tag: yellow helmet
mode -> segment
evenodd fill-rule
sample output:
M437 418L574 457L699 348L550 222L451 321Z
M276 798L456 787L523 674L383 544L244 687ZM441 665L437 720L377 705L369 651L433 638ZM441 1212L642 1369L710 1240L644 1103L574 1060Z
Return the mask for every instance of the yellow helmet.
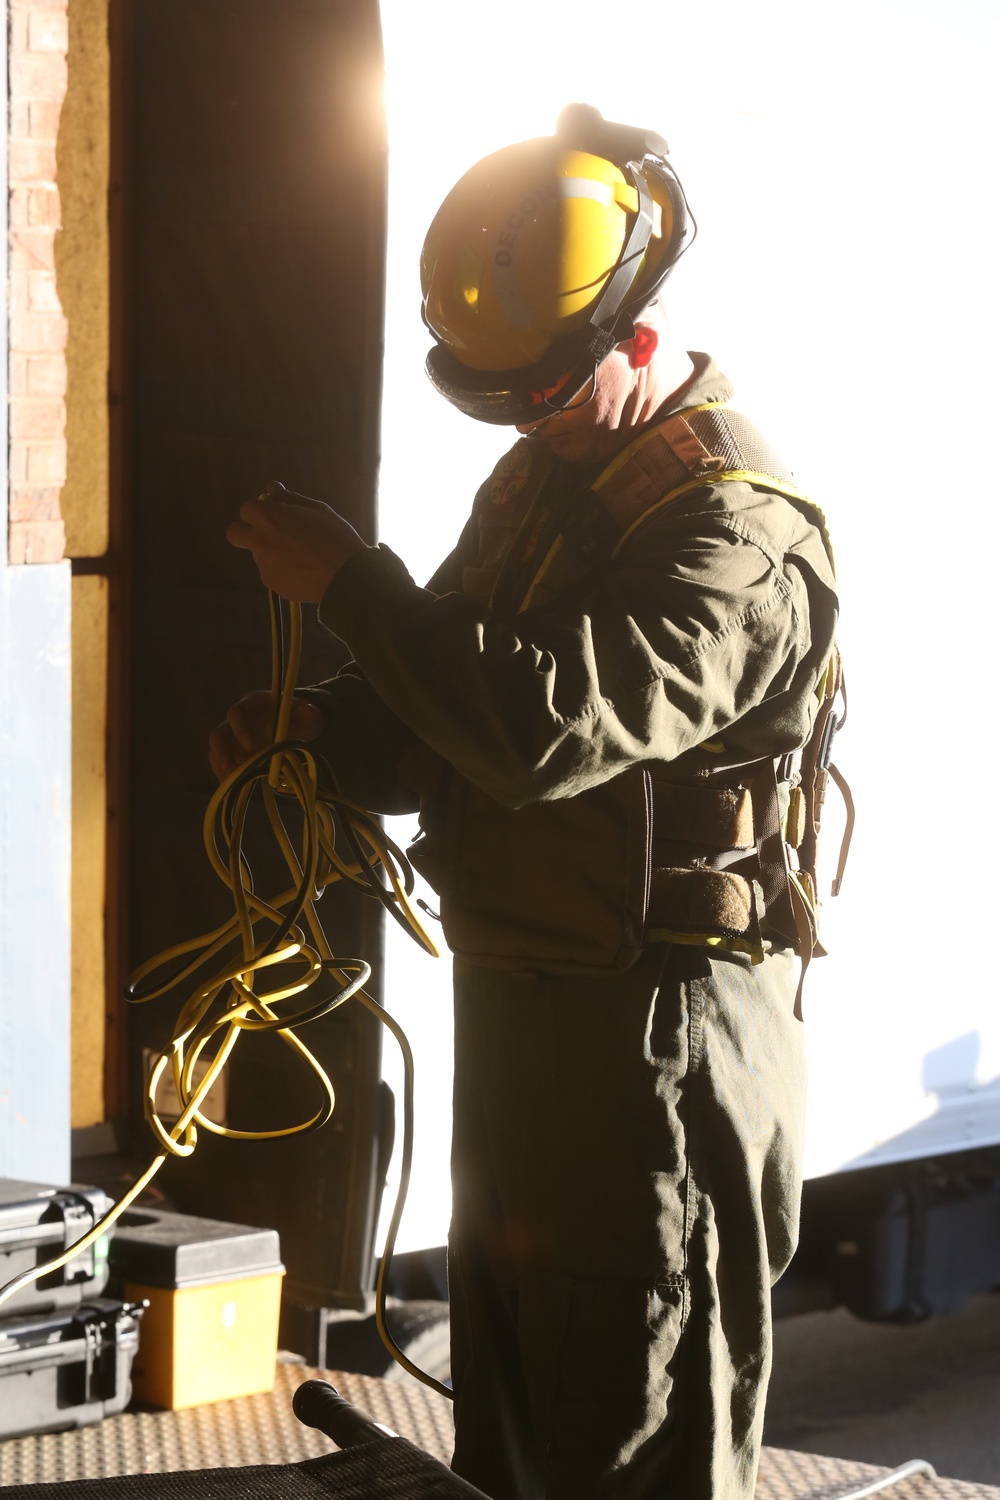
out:
M424 319L436 341L426 365L434 385L461 410L490 423L517 423L572 402L616 344L632 335L632 315L646 306L693 236L694 226L680 183L666 161L667 148L661 137L606 121L589 106L573 105L561 112L555 135L519 143L487 156L464 175L444 200L427 233L420 262Z

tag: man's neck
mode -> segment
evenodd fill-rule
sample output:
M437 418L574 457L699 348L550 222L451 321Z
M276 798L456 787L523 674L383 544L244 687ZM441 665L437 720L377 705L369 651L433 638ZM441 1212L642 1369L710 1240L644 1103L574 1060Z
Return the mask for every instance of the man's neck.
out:
M646 378L637 385L631 410L626 409L626 419L618 430L618 440L613 447L615 452L624 448L656 421L662 411L678 402L697 375L697 370L687 352L679 348L666 348L661 347L644 374Z
M677 348L662 351L662 368L658 358L655 382L658 394L649 420L663 408L671 406L682 397L684 392L693 382L697 374L697 370L687 351Z

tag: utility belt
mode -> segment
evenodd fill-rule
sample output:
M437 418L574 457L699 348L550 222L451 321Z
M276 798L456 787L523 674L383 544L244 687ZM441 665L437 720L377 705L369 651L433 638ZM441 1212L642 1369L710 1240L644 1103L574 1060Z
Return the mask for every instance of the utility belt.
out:
M445 938L454 953L485 966L591 976L621 972L635 962L647 942L667 941L746 953L759 962L772 947L793 948L806 964L819 947L816 860L820 818L830 776L844 789L850 815L837 878L839 886L853 819L848 790L829 761L833 735L842 723L843 675L835 648L818 692L813 731L806 746L790 755L735 763L721 746L705 745L673 762L635 768L575 796L509 809L496 802L428 751L421 836L409 854L439 894ZM466 570L465 591L515 612L549 603L611 556L663 505L700 485L736 480L761 484L786 496L813 521L830 551L822 513L793 486L790 475L746 418L713 404L673 414L619 456L571 507L571 521L553 539L546 527L544 487L550 461L538 444L514 446L476 498L481 537L478 566Z
M823 779L798 755L748 763L716 785L709 774L679 781L669 763L630 771L573 797L507 809L439 762L438 787L422 813L423 834L409 850L413 864L438 891L444 933L451 950L471 963L521 972L544 972L595 977L623 972L636 962L647 942L670 942L748 954L757 963L773 948L793 948L806 966L819 946L814 852L822 800Z

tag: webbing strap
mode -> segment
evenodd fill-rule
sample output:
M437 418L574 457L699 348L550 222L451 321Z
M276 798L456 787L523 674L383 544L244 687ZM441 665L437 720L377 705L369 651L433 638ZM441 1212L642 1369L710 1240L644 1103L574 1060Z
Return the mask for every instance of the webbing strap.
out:
M691 473L719 471L725 467L723 456L714 454L702 441L682 412L670 418L659 427L659 432L676 456Z
M795 996L793 1013L797 1020L803 1021L802 1000L806 972L817 946L818 939L815 915L807 900L795 873L791 872L788 887L790 902L797 933L797 949L800 960L800 974Z
M761 881L764 897L767 925L790 943L795 943L799 936L799 925L789 892L789 864L780 811L775 762L770 758L762 762L750 782L750 787Z
M845 828L843 833L835 878L832 883L831 894L836 897L840 892L854 829L856 815L853 795L846 779L834 764L830 763L827 768L828 773L839 789L845 806L846 816Z
M594 481L592 488L606 510L624 531L634 527L675 494L686 482L694 480L702 484L725 468L724 458L705 445L683 411L673 414L635 440Z
M648 512L664 494L690 474L690 470L668 442L661 426L653 429L630 447L594 481L592 488L602 507L621 530L627 529L636 516Z

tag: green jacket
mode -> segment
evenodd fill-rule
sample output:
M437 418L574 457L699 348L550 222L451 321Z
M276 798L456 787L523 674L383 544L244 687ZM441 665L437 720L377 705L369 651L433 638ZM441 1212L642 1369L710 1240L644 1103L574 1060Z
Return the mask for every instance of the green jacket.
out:
M657 511L619 550L556 595L517 613L523 591L500 580L492 606L475 594L492 482L486 481L456 548L425 589L415 584L396 555L380 545L355 556L340 572L321 603L320 620L346 642L355 660L340 676L309 691L327 712L323 745L344 794L378 812L420 811L424 835L414 855L440 894L445 935L454 950L475 961L512 967L597 972L628 966L649 936L670 936L650 911L650 863L678 864L687 804L705 786L741 787L749 767L799 748L808 738L837 620L833 571L821 533L808 511L760 485L708 481ZM698 374L675 408L729 400L731 388L710 359L694 354ZM594 474L555 464L556 511L564 515ZM668 825L649 828L651 781L673 788Z

